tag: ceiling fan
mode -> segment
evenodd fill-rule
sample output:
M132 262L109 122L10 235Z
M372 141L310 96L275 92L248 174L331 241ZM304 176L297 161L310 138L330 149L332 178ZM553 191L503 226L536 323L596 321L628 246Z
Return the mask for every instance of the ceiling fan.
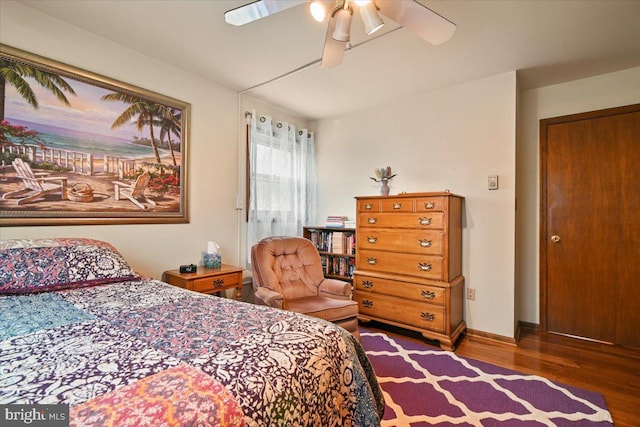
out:
M447 41L451 38L456 28L455 24L415 0L258 0L230 10L225 13L225 21L230 24L240 26L277 13L281 11L308 2L310 11L316 21L323 23L328 16L329 20L321 64L326 68L331 68L339 65L342 61L345 49L350 39L350 28L354 9L358 10L364 23L366 32L369 36L382 27L384 23L379 14L384 15L432 44L437 45Z

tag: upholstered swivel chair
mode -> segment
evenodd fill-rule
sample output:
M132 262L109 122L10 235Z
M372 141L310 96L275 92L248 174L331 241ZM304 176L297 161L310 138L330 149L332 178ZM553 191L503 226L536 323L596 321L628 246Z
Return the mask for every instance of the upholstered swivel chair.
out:
M352 293L351 284L340 280L324 278L320 255L311 241L300 237L268 237L255 244L251 250L253 285L256 303L318 317L341 326L359 339L358 324L358 303L351 299Z

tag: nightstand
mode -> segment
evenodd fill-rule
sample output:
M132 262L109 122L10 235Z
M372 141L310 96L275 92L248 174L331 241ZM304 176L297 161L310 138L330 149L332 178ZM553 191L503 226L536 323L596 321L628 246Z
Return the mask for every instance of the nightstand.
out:
M236 299L241 301L242 291L242 274L243 268L222 263L221 268L205 268L198 265L196 273L180 273L179 269L164 271L164 281L172 285L198 292L210 294L219 292L227 289L236 288Z

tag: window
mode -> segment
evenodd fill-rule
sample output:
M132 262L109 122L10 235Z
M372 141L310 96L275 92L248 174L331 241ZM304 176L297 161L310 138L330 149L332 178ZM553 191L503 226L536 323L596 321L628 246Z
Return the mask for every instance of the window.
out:
M268 116L258 117L252 112L249 127L249 194L247 240L248 248L264 237L282 235L299 235L303 226L313 220L315 213L316 201L315 151L313 133L305 129L297 131L294 126L284 122L275 122Z

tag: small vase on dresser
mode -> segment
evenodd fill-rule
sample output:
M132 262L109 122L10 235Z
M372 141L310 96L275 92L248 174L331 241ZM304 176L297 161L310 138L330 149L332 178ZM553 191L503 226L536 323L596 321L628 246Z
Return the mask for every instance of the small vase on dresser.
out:
M354 273L354 298L359 304L359 320L366 321L373 320L420 332L427 339L438 340L444 350L453 350L457 340L466 329L466 324L463 319L463 298L464 278L462 274L462 211L463 197L446 192L407 193L391 196L372 196L356 197L356 269Z
M381 195L385 196L389 195L390 189L389 185L388 184L388 180L384 180L381 182L381 186L380 193Z
M378 168L374 169L375 177L369 177L374 181L381 184L380 193L383 197L389 195L390 189L389 185L389 181L397 175L392 172L391 166L388 166L384 168Z

